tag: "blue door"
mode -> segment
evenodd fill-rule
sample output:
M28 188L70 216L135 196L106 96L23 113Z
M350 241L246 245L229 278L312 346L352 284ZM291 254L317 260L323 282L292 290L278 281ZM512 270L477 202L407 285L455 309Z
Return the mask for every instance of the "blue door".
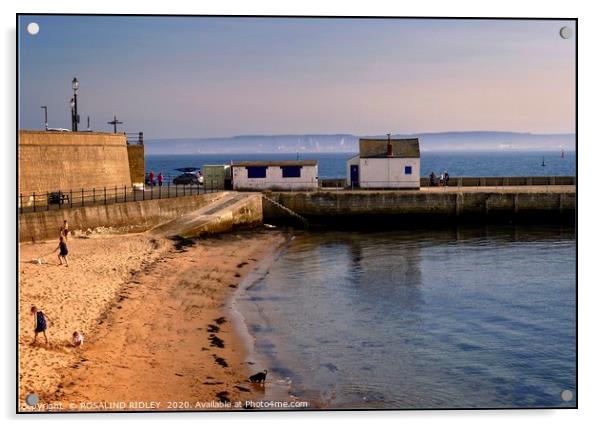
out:
M359 165L350 165L350 176L351 186L354 187L359 187Z

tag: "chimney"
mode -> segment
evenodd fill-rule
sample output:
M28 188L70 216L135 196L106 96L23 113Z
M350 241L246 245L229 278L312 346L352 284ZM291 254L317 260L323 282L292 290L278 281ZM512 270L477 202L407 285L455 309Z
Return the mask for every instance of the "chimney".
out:
M392 157L393 155L393 147L391 141L391 135L389 132L387 135L387 157Z

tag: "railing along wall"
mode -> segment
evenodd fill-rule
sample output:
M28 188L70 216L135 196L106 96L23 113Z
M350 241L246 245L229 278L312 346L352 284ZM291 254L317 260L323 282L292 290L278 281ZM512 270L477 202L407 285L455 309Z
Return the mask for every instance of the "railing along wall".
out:
M131 186L118 186L98 188L60 190L44 192L22 193L18 194L18 210L20 214L24 213L100 205L159 199L163 199L186 196L197 195L222 191L223 187L204 186L199 184L175 185L168 182L161 186L147 186L143 188Z

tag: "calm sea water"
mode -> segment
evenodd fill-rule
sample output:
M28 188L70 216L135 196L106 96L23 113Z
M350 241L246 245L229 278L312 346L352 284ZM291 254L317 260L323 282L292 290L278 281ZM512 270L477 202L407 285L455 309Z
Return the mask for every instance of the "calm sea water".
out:
M273 376L292 380L293 394L315 400L330 408L410 408L575 406L575 398L567 402L561 399L562 390L571 390L576 397L575 299L576 287L576 253L574 229L555 227L516 227L512 226L415 231L375 232L298 232L266 275L240 296L238 304L255 339L257 350L265 359Z
M421 157L421 175L426 178L432 170L438 174L446 170L453 176L532 176L555 175L574 176L576 172L576 157L574 152L566 152L564 158L560 158L560 152L468 152L462 153L422 152ZM147 171L153 170L157 174L160 170L164 175L175 176L181 174L174 168L189 167L200 167L205 164L228 164L232 161L255 160L293 160L297 158L296 154L276 153L278 154L233 154L229 155L215 154L180 155L149 155L145 157ZM299 159L317 159L319 163L318 169L320 178L342 178L346 176L346 160L353 156L353 153L300 153ZM545 159L546 167L541 167L542 159Z

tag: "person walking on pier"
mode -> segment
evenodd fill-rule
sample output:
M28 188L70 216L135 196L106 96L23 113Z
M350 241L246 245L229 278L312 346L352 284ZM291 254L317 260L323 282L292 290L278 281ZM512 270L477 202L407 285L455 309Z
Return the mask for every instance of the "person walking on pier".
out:
M154 184L155 175L153 170L151 170L149 174L149 181L151 188L152 186L153 188Z
M429 175L430 181L430 187L435 186L436 182L436 175L433 170Z
M158 186L161 187L162 187L163 183L164 177L162 173L163 172L159 172L157 179L158 181Z
M444 179L444 185L447 186L448 186L449 181L450 177L447 170L444 173L443 177Z

